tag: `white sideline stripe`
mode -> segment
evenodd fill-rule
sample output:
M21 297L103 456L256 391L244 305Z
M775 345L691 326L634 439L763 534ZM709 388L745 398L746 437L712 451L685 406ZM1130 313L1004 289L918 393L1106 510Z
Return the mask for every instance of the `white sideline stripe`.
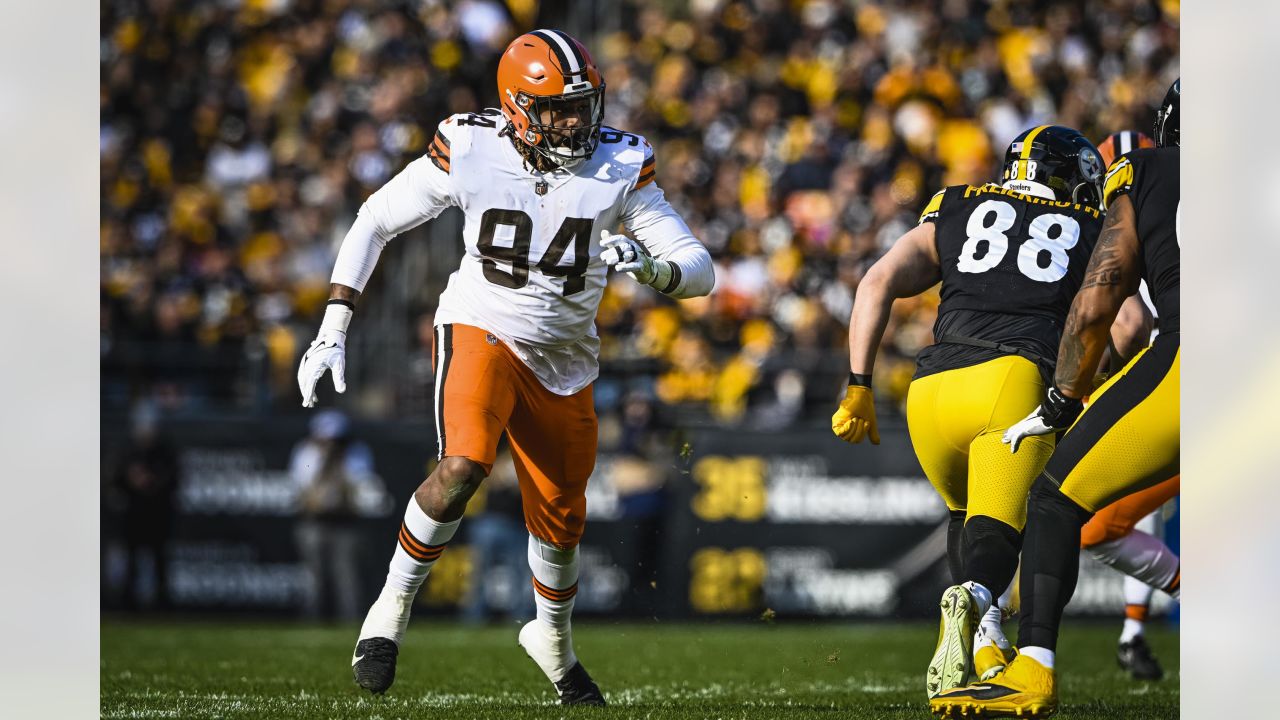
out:
M443 387L442 376L444 368L444 335L442 325L434 328L436 335L436 358L434 400L434 412L437 432L438 454L438 460L443 459L444 446L443 425L443 420L441 409Z

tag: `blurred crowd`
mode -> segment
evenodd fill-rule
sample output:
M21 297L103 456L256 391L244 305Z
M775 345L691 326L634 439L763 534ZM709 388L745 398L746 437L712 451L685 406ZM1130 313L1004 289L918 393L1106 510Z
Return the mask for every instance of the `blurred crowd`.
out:
M101 324L104 405L148 391L169 409L225 402L293 405L295 361L314 334L338 245L362 200L423 151L436 123L449 114L494 105L496 56L518 32L551 23L581 36L607 79L606 123L647 137L657 148L658 183L716 259L718 287L710 297L675 304L623 278L611 283L598 317L604 372L596 394L603 411L621 412L637 396L655 400L659 409L728 424L774 427L828 415L847 369L846 326L857 284L868 266L914 223L924 201L943 185L994 180L1005 145L1025 127L1050 122L1077 127L1097 142L1113 131L1149 128L1153 105L1178 73L1178 0L1007 1L1003 0L724 0L540 3L535 0L226 0L185 4L164 0L117 0L101 7ZM930 342L938 297L928 294L896 305L874 381L888 410L902 401L918 349ZM429 357L431 297L413 303L391 330L404 332L406 369ZM427 412L427 372L369 377L389 394L423 400L398 412ZM597 5L595 28L567 11Z

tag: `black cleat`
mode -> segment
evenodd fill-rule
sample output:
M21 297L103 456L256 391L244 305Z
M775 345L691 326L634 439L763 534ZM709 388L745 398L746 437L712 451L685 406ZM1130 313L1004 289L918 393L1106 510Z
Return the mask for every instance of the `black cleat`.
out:
M578 705L605 706L606 702L599 688L579 661L572 667L560 681L554 683L562 705Z
M1121 642L1117 649L1117 660L1120 667L1131 674L1134 679L1143 680L1160 680L1163 676L1163 669L1142 635L1138 635L1128 642Z
M383 694L394 682L398 646L388 638L374 637L358 641L352 660L353 675L357 684L375 694Z

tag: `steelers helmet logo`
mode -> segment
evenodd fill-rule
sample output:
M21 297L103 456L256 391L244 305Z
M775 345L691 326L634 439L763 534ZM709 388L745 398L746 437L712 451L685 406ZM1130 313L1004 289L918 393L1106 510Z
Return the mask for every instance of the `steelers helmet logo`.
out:
M1091 182L1096 182L1101 179L1104 169L1100 154L1091 147L1082 147L1078 159L1079 165L1082 175Z
M1088 147L1083 147L1080 150L1080 173L1091 182L1098 182L1102 177L1102 172L1106 169L1102 167L1102 156L1098 155L1098 151Z

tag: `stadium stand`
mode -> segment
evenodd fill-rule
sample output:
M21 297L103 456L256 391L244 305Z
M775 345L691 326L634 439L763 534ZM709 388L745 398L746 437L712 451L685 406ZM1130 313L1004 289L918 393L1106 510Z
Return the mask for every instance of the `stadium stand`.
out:
M606 3L611 21L578 31L594 49L608 83L606 123L646 136L658 149L658 182L715 256L719 286L710 297L676 304L621 279L611 283L598 319L605 373L595 391L603 418L636 393L658 398L666 417L698 418L726 425L777 427L826 415L845 374L845 326L859 279L874 259L914 221L922 203L942 185L991 180L1000 151L1022 128L1050 121L1081 128L1091 139L1149 123L1148 98L1159 97L1178 69L1177 0L1103 0L1022 3L969 0L872 2L700 0L692 3ZM538 20L536 3L328 1L197 3L134 0L103 5L101 61L101 348L104 409L122 409L147 394L168 410L293 408L298 402L294 371L324 302L336 247L364 198L424 150L434 124L448 114L493 105L496 52ZM444 218L397 241L360 309L362 333L353 337L351 405L368 416L423 416L430 413L430 321L435 296L456 264L456 223ZM925 296L896 306L875 381L888 413L903 400L917 349L930 342L937 297Z

